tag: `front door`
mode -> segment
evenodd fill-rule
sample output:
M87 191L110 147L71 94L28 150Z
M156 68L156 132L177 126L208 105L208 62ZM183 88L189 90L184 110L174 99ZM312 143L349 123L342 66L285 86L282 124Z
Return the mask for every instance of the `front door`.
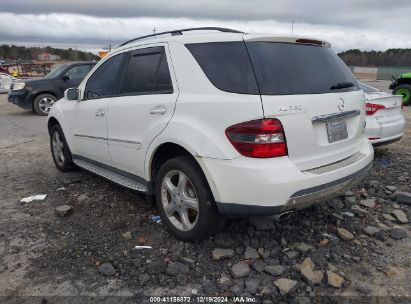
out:
M178 90L172 69L169 51L166 44L157 44L152 46L134 50L129 53L128 63L119 97L109 100L107 121L108 127L108 145L114 167L118 168L144 178L144 164L146 151L150 143L166 126L173 114L178 94Z
M70 110L70 124L73 131L73 154L105 164L109 165L111 160L107 143L107 121L108 103L117 93L119 83L120 83L118 75L122 75L123 63L126 56L124 53L112 57L103 62L80 88L83 93L83 97L81 101L73 103Z

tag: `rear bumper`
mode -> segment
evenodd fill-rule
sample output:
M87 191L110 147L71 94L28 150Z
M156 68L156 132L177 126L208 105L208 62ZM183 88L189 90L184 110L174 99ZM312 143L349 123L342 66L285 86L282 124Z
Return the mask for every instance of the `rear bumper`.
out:
M376 147L390 144L401 140L402 136L402 134L399 136L395 136L387 138L372 140L370 140L370 141L374 147Z
M230 216L245 216L268 215L280 214L284 212L297 210L306 208L314 204L320 203L344 193L351 188L363 180L368 174L372 166L372 162L365 167L355 173L335 181L329 183L298 191L292 195L284 205L272 206L257 206L253 205L231 204L216 202L220 213Z
M373 150L369 141L363 138L360 152L361 158L355 162L339 167L337 163L329 165L330 171L324 170L301 171L286 157L274 159L263 159L239 158L232 160L199 159L199 163L203 168L212 190L219 210L224 215L235 216L271 215L293 210L305 208L313 204L323 202L346 191L365 177L371 167L373 158Z
M397 140L400 140L404 132L405 128L405 120L402 116L397 120L389 122L380 122L374 118L370 117L369 119L367 116L366 127L364 133L370 140L373 145L380 144L378 145L387 144Z

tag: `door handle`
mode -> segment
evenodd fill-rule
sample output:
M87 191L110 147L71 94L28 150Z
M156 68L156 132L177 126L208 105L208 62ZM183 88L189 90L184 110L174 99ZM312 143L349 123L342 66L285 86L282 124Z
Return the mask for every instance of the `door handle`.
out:
M166 113L167 111L167 109L165 105L160 105L156 106L150 109L150 114L160 114L162 115Z
M98 110L95 114L96 117L103 117L105 115L105 111L103 110Z

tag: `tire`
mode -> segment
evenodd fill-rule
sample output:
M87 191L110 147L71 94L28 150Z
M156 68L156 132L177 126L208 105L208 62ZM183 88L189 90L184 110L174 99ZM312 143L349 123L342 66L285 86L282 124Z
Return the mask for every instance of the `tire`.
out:
M403 85L399 85L393 90L393 94L396 95L402 95L403 97L403 105L410 105L411 103L411 85L407 84L401 84Z
M56 124L51 127L50 136L50 145L52 157L56 167L61 171L65 172L75 170L76 167L72 160L72 156L69 148L60 125Z
M188 157L180 156L166 161L161 167L156 177L155 190L157 206L162 220L169 231L171 231L177 239L190 242L202 239L211 235L219 231L222 227L224 223L224 218L219 214L210 189L201 169L196 162ZM197 201L197 212L191 207L196 205L194 201ZM174 187L170 187L170 181ZM181 187L178 186L181 180Z
M53 104L57 101L57 97L51 94L39 94L34 100L33 105L33 109L36 114L43 116L47 116Z

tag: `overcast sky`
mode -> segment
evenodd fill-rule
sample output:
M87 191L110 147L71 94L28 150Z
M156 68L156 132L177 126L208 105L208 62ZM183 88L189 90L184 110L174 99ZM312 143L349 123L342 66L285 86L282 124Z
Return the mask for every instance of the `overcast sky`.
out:
M184 0L117 0L113 1L93 0L0 0L0 43L9 43L16 42L29 45L44 44L59 45L63 47L78 47L83 49L96 50L107 44L110 36L114 44L140 35L151 34L154 27L158 31L197 26L218 26L234 28L248 32L259 32L281 34L291 34L291 21L294 19L294 34L319 38L329 41L336 51L358 48L364 50L384 50L390 48L411 48L410 20L411 16L411 0L277 0Z

